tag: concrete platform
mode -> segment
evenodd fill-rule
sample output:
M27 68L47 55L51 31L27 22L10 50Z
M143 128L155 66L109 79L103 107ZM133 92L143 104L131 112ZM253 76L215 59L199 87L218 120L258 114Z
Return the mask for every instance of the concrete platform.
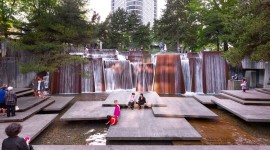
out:
M13 90L16 94L28 91L33 90L30 88L14 88Z
M65 96L53 96L49 99L55 100L55 102L47 107L42 110L44 111L60 111L65 107L73 100L74 96L69 97Z
M248 100L250 101L240 99L230 95L224 93L220 93L220 95L228 98L229 99L242 104L247 105L270 105L270 101L254 101Z
M212 99L216 99L215 98L214 96L206 95L195 95L193 96L194 98L195 99L201 103L205 105L214 105L214 102L213 104Z
M114 107L102 107L102 105L103 101L77 101L60 119L60 120L65 121L71 121L90 120L105 120L107 119L107 115L113 115L114 111Z
M163 97L162 99L166 102L167 106L168 107L152 107L153 112L155 117L165 117L184 118L200 118L215 119L219 116L217 115L206 107L194 99L193 98L189 98L169 97Z
M34 95L34 90L31 90L27 91L16 94L17 97L20 97L28 95Z
M249 100L254 101L254 100L259 101L270 101L270 95L268 94L263 93L253 90L247 90L245 93L240 90L224 90L221 92L238 98L245 100Z
M118 124L114 126L110 126L106 138L108 140L201 140L201 135L188 123L186 119L182 118L174 118L154 117L153 113L151 109L144 109L140 110L136 109L134 110L128 109L124 109L121 113Z
M3 122L21 122L25 120L30 117L36 113L40 111L44 108L53 103L54 103L54 100L47 100L43 102L36 106L32 107L33 108L26 110L28 111L20 112L16 112L16 116L12 117L0 116L0 123Z
M123 91L119 92L114 92L110 93L110 94L105 101L104 100L103 106L114 106L114 100L118 100L118 104L121 106L126 107L128 106L128 104L130 97L133 92L129 91ZM158 94L155 92L143 92L145 99L146 97L147 106L152 107L165 107L166 105L160 98ZM134 92L135 94L135 99L138 100L140 93L138 92Z
M224 100L213 100L213 102L217 104L217 105L234 114L244 120L248 122L270 122L270 106L261 106L247 105L243 105L234 101L226 99L222 99Z
M270 90L269 92L268 89L256 88L255 90L259 92L265 93L266 94L270 94Z
M189 145L173 146L169 146L161 145L157 146L141 145L116 145L100 146L96 146L78 145L33 145L34 149L41 150L77 150L75 149L84 150L269 150L270 146L252 145Z
M17 99L17 104L19 108L19 110L17 111L21 112L25 111L41 103L50 98L51 97L47 97L43 99L37 97L31 96L29 97L21 97Z
M33 140L45 129L49 126L52 121L56 118L58 114L38 114L40 115L35 115L28 119L23 122L21 122L19 123L23 126L22 131L19 135L21 137L31 136L31 140ZM2 141L7 137L4 131L5 131L5 128L11 123L1 123L0 126L0 130L3 132L0 132L0 141Z

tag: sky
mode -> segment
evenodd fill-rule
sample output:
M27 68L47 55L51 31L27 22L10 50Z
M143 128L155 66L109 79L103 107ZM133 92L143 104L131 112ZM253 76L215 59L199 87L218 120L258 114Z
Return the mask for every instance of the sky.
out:
M111 10L111 0L90 0L89 6L88 6L90 10L96 11L99 15L100 15L101 19L100 21L104 21L110 12ZM158 0L158 19L162 14L162 9L165 9L165 4L166 4L165 0Z

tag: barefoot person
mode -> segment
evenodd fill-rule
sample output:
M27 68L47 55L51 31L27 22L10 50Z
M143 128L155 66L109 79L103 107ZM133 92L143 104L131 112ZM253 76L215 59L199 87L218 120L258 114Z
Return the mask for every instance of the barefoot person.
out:
M141 93L137 103L138 103L139 107L140 110L142 108L140 107L146 103L146 100L142 93Z
M133 110L134 108L135 97L135 93L132 93L132 94L129 100L128 106Z
M109 116L107 116L108 122L107 121L106 125L110 124L111 125L116 125L118 121L118 117L114 116L107 115Z
M5 132L8 137L9 138L4 139L2 143L2 150L31 150L28 141L27 141L23 138L19 137L18 135L21 131L22 130L22 126L20 124L16 123L13 123L6 127Z
M242 79L242 84L241 82L242 90L244 93L245 91L246 93L247 85L246 79Z
M40 94L40 98L44 98L45 97L44 94L45 88L45 84L43 78L39 78L38 81L38 85L37 89Z
M114 112L114 116L119 117L120 115L120 107L118 103L118 100L114 100L115 108Z
M38 93L38 77L35 77L32 81L32 85L34 92L34 96L39 96Z

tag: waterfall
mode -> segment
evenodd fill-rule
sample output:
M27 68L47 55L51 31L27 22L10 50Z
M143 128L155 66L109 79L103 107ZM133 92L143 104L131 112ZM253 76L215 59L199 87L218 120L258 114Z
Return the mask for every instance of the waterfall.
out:
M94 82L95 92L101 92L105 90L104 85L104 81L103 66L103 62L102 58L97 58L92 60L93 70Z
M191 87L192 83L191 78L190 68L189 61L188 59L186 60L181 60L182 69L183 73L184 80L186 92L191 92Z
M196 58L195 61L195 74L194 76L195 80L194 78L195 86L195 92L198 93L203 93L203 89L202 74L202 59L200 58Z
M93 64L90 62L86 64L82 64L82 78L81 82L82 88L82 93L88 93L93 92L95 91L94 86L94 81L93 68Z
M80 65L65 65L60 68L59 79L59 93L64 94L74 94L81 93L81 89L80 85L81 81L81 74L80 76L81 70L79 69L81 69Z
M131 67L130 62L125 60L126 61L114 60L107 60L105 61L104 62L105 79L105 83L106 91L109 91L119 89L124 89L124 90L128 89L132 89L132 82Z
M218 93L222 90L225 90L226 88L226 84L227 80L226 79L226 62L224 58L222 58L219 52L204 52L202 53L203 57L203 83L204 93Z

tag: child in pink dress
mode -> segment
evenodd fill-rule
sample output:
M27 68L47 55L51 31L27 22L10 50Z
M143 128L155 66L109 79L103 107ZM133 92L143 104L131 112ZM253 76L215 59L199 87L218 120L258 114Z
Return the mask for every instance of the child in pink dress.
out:
M115 116L119 117L120 115L120 106L118 105L118 101L116 100L114 100L115 105L114 116Z

